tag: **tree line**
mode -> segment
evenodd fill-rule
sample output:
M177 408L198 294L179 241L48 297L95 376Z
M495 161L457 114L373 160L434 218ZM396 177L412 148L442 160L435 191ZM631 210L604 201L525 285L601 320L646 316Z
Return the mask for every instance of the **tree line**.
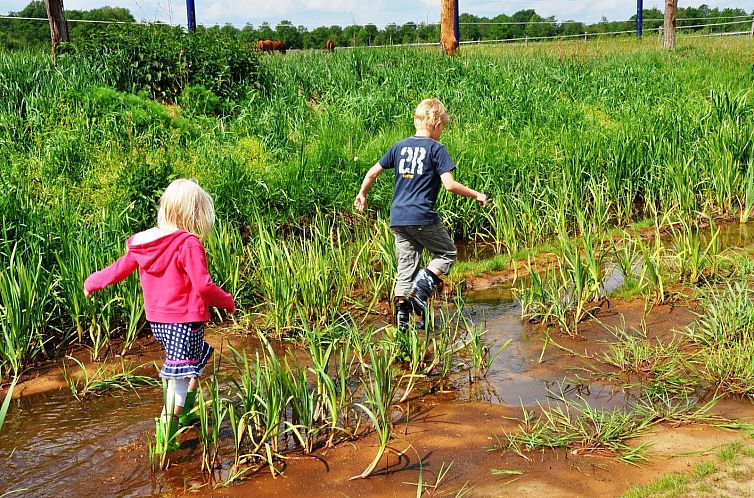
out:
M437 42L440 36L440 24L406 22L402 25L390 24L380 28L374 24L339 26L321 26L310 30L304 26L297 26L289 21L282 21L274 26L266 23L256 26L248 24L240 29L231 25L217 26L205 29L224 31L247 43L261 39L282 40L292 49L324 49L328 39L334 40L337 46L366 46ZM482 41L540 37L568 36L628 31L636 29L635 15L628 21L610 21L604 17L600 22L590 24L571 20L558 21L553 17L542 17L533 9L524 9L511 15L501 14L492 18L465 13L459 16L461 41ZM40 21L0 19L0 45L8 49L50 46L49 24ZM677 15L677 27L729 22L736 20L726 18L750 15L742 8L712 8L703 3L698 7L678 8ZM99 21L136 22L128 8L104 7L90 10L66 10L66 18ZM69 30L73 41L84 39L103 29L103 24L69 22ZM43 0L33 0L20 12L10 12L8 16L47 18ZM663 12L656 8L643 10L644 30L662 26ZM729 32L746 30L748 25L741 23L717 26L697 27L688 31Z

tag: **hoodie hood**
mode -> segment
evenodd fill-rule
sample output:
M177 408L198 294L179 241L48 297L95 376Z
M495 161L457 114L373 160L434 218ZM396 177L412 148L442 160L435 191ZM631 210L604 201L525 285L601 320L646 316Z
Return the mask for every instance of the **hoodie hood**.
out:
M138 263L141 269L151 274L160 274L164 272L172 261L178 256L178 250L185 241L190 238L198 239L197 235L180 230L178 230L169 234L147 242L139 244L133 244L133 236L128 239L127 244L128 251Z

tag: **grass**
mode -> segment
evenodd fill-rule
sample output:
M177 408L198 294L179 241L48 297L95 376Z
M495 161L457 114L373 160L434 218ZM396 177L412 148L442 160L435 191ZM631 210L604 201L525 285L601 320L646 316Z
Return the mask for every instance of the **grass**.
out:
M668 475L655 482L648 485L636 487L622 496L625 498L644 498L660 496L670 498L683 496L687 493L688 478L682 475Z
M675 473L663 476L649 484L634 486L621 496L624 498L670 498L693 495L703 497L726 496L736 496L744 491L740 483L750 481L752 473L752 453L751 446L740 441L735 442L721 446L715 454L717 461L703 461L696 463L691 471L686 473Z
M607 410L593 407L584 399L569 400L560 394L557 405L539 406L539 415L523 408L523 417L516 432L506 433L487 451L512 451L529 461L527 453L544 448L565 448L574 453L585 454L608 452L625 462L634 464L646 460L647 444L632 446L628 444L629 440L645 433L653 425L653 420L649 417L638 416L624 409Z
M32 360L61 354L39 344L87 343L96 357L107 354L110 337L126 337L126 347L140 331L138 301L126 298L88 310L75 291L76 274L114 247L119 253L128 234L152 224L159 191L175 176L195 177L215 198L220 224L217 237L207 245L214 278L236 293L244 310L262 315L266 326L280 333L325 313L330 320L348 305L372 310L376 301L388 297L394 265L389 229L383 222L391 197L391 181L378 181L370 195L371 209L364 219L350 214L352 199L365 170L397 139L411 134L411 109L429 93L445 101L454 120L442 139L457 162L459 180L496 198L491 210L482 210L458 196L441 195L438 214L458 239L485 241L509 256L553 240L559 234L599 233L660 213L675 212L688 221L701 211L711 216L744 216L751 203L751 125L750 75L740 62L749 48L749 40L688 40L673 55L658 51L650 44L627 45L624 39L586 46L554 44L531 50L470 50L453 59L426 50L347 50L326 58L312 52L265 60L269 89L234 103L235 113L223 118L203 117L104 87L103 77L73 54L52 67L48 58L36 53L1 52L0 115L0 219L8 221L6 237L24 251L37 240L51 246L40 264L55 297L41 307L43 335L1 358L21 368ZM641 287L662 302L666 289L651 271L658 255L649 247ZM688 279L706 271L706 248L687 238L699 260L689 258ZM64 269L53 255L75 247ZM90 314L113 314L91 328ZM105 234L92 242L90 234L104 224ZM428 74L414 70L429 64L438 69ZM499 268L507 263L499 257L488 267Z

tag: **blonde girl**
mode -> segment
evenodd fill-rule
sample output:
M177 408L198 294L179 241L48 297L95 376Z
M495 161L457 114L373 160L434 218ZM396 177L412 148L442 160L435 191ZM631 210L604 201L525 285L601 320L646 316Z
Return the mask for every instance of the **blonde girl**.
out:
M158 448L176 449L175 436L179 424L192 423L196 416L191 414L201 371L212 355L213 349L204 339L204 324L210 317L208 306L214 306L235 313L235 304L232 296L213 283L208 272L205 252L202 242L210 233L215 219L213 200L195 181L180 179L172 182L161 196L156 227L132 235L127 241L127 252L113 264L89 276L84 283L84 292L86 296L125 279L138 268L144 301L145 313L153 334L163 347L166 358L159 375L168 382L162 419L156 419ZM160 446L161 439L166 445Z

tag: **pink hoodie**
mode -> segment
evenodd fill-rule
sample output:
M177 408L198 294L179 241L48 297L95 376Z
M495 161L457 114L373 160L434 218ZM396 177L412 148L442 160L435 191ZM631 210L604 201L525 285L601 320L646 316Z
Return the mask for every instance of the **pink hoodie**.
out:
M146 318L151 322L168 323L181 323L205 321L209 319L209 305L235 312L235 304L232 296L213 283L207 269L206 255L202 244L196 235L179 230L143 244L132 244L133 236L127 240L127 253L105 269L95 272L86 279L84 286L87 292L91 293L123 280L137 268L143 292Z

